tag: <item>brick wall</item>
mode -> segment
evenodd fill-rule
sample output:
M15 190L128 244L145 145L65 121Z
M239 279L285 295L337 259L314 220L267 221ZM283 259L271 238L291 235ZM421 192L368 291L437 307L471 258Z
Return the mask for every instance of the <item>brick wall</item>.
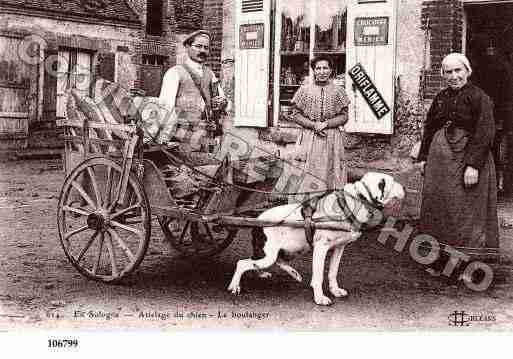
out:
M143 24L139 36L140 40L136 47L137 56L133 61L139 65L137 79L135 86L145 90L149 93L156 93L154 85L150 88L145 88L156 79L156 69L150 69L152 81L148 81L149 68L142 65L142 55L159 55L168 57L167 63L163 66L163 70L180 62L183 51L181 43L184 35L201 28L209 29L213 35L211 57L208 63L215 72L219 75L221 56L223 13L223 0L169 0L164 2L163 36L150 36L145 33L146 23L147 0L128 0L130 5L138 14Z
M209 66L213 69L216 74L219 75L221 66L221 57L223 37L223 0L204 0L203 19L203 27L212 33L210 58L208 62Z
M223 5L223 19L222 42L222 59L233 58L234 54L235 44L235 27L236 16L235 9L234 0L224 0Z
M201 28L203 24L204 15L203 11L204 3L208 3L208 0L177 0L173 1L177 22L177 31L183 33L189 32Z
M431 67L426 70L424 84L424 98L428 99L432 99L443 86L442 78L440 73L441 63L444 56L451 52L460 52L462 44L463 14L463 6L460 0L432 0L423 2L422 13L421 18L423 29L428 28L430 33L430 59Z
M145 23L146 11L146 0L126 0L127 3L137 15L138 15L141 22Z
M163 23L161 36L146 35L146 24L147 0L129 0L131 7L137 12L142 23L136 46L136 54L132 60L137 66L137 78L134 87L144 90L149 94L154 95L158 93L156 89L156 84L160 87L161 77L157 82L158 73L165 71L167 68L176 64L176 42L177 24L175 20L176 16L176 1L169 0L163 2ZM157 55L166 57L167 59L160 71L152 67L143 66L142 55Z

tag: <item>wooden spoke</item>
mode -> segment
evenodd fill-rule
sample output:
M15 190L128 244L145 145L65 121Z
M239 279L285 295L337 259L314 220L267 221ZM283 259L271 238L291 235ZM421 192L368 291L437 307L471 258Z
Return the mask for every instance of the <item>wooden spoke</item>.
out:
M208 223L203 223L203 225L205 229L207 234L211 241L211 243L215 244L217 242L212 233L208 225Z
M73 180L72 185L80 194L85 201L94 209L96 209L97 208L95 204L90 197L79 183Z
M84 248L83 248L76 261L77 263L81 263L80 262L87 251L95 240L98 235L99 231L96 231L93 235L89 240Z
M110 223L111 225L125 230L133 233L141 237L143 236L143 233L140 231L136 229L125 225L115 221L111 220Z
M140 179L133 172L127 172L128 188L126 205L116 207L119 203L114 204L118 183L121 179L122 169L120 165L112 159L104 156L96 156L83 161L66 176L58 202L57 221L60 241L67 258L74 267L87 278L107 283L116 283L121 281L139 267L147 250L151 234L151 223L150 206ZM85 223L89 216L100 208L98 214L107 217L102 225L108 228L95 231ZM115 208L110 213L111 217L104 212L109 208Z
M105 197L104 205L109 207L111 199L112 181L112 174L111 167L107 167L107 173Z
M164 234L171 247L187 257L202 258L206 258L221 252L233 241L237 233L237 229L223 229L223 231L218 233L213 230L209 224L201 222L197 222L167 217L158 217L159 221ZM174 220L179 229L174 230L170 225ZM202 225L204 229L199 228ZM197 226L195 230L193 226Z
M98 254L92 270L93 275L96 275L98 268L99 267L102 253L104 240L104 234L102 231L100 234L100 238Z
M138 203L134 205L121 210L117 212L112 215L111 214L111 219L113 219L123 214L133 210L139 208L141 204L141 202L138 202Z
M71 206L63 206L63 211L73 212L74 213L85 216L87 216L92 212L88 212L80 208L76 208Z
M115 207L119 204L121 204L120 199L120 192L123 179L122 177L122 173L120 173L118 180L119 180L116 184L114 190L114 198L112 202L107 206L107 210L109 213L113 211ZM127 188L128 190L128 186L127 184Z
M118 277L119 275L119 273L116 264L115 252L114 251L112 239L111 235L109 235L109 239L107 242L107 248L108 250L111 263L112 272L112 276L114 277Z
M183 244L183 240L187 231L188 228L191 223L191 221L187 221L180 235L178 243Z
M98 184L93 170L91 167L87 167L87 171L91 181L97 202L97 207L101 207L103 203L101 194L99 190Z
M124 224L128 225L132 225L142 223L142 220L127 220L123 222L125 223Z
M127 256L132 263L135 259L135 256L127 245L119 235L116 231L116 230L112 228L108 228L108 232L112 238L116 240L116 241L119 246Z
M66 241L72 236L79 233L84 231L90 228L86 225L79 228L70 232L67 232L64 236L64 240L66 240Z

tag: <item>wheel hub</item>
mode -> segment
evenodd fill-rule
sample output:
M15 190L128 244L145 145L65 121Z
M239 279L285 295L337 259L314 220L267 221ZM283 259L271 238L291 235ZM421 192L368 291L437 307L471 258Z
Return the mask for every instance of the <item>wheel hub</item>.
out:
M90 229L97 230L101 230L105 228L108 223L108 220L106 216L101 213L92 213L88 216L87 220L87 224Z

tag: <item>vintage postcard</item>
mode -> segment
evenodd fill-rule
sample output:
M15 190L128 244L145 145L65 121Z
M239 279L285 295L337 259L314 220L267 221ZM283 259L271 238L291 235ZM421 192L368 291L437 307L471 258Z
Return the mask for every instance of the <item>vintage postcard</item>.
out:
M178 332L191 330L380 331L410 331L459 333L512 331L513 320L513 2L469 0L276 0L84 1L0 0L0 330L10 333L21 330L114 330ZM65 351L81 346L76 336L47 336L47 348Z

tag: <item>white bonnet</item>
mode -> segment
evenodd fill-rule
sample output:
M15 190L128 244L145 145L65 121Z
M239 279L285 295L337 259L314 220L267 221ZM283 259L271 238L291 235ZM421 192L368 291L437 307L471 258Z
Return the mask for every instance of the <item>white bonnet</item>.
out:
M443 58L441 67L440 71L442 76L443 76L443 70L444 64L448 61L452 60L456 60L460 62L465 66L469 73L469 76L472 72L472 69L470 65L470 63L467 57L463 54L454 52L447 55Z

